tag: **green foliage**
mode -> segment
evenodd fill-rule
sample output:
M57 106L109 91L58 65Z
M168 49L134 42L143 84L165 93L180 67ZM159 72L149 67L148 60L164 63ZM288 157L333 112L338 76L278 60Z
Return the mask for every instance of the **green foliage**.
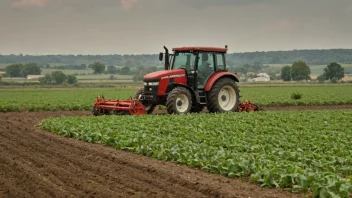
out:
M118 71L116 67L114 66L108 66L107 69L107 73L110 74L116 74Z
M259 105L260 106L276 106L299 105L331 105L348 104L352 104L352 85L343 86L339 85L334 86L312 86L290 87L244 87L240 88L241 94L241 101L250 100ZM298 100L291 100L290 96L292 92L298 92L306 96Z
M290 66L284 66L281 70L281 77L283 81L291 81L291 73L292 67Z
M324 74L322 74L318 76L317 79L319 82L324 82L326 79L326 75Z
M10 76L11 77L20 77L24 76L22 74L23 64L14 64L7 66L5 69L6 75Z
M64 89L60 88L42 89L34 89L30 88L22 89L0 89L0 112L7 111L9 106L15 106L15 109L38 110L74 110L78 109L91 110L93 104L97 96L104 94L107 99L126 99L129 97L134 95L138 88L74 88ZM241 87L241 101L250 100L259 105L260 106L277 106L300 105L329 105L352 104L352 86L347 84L346 85L294 87ZM298 100L293 100L289 97L292 92L298 92L306 96Z
M105 64L101 62L94 62L91 66L91 67L94 71L95 74L103 73L105 70Z
M352 191L352 183L349 179L352 175L352 132L350 134L352 110L336 110L334 111L260 112L252 113L193 114L179 116L175 115L135 116L68 117L52 118L42 121L41 128L65 136L88 142L104 144L115 148L133 152L162 160L166 160L198 168L204 171L231 177L238 177L259 183L264 187L275 187L289 189L300 192L311 193L316 197L330 197L334 195L347 198Z
M310 80L310 76L309 76L311 73L310 69L307 64L303 61L299 61L301 60L297 61L296 61L292 64L291 75L292 80L296 81L305 80Z
M291 94L291 99L292 99L296 100L301 99L303 94L302 94L298 92L295 92Z
M97 96L104 94L106 98L113 99L126 99L130 96L133 96L136 90L137 89L123 88L49 88L51 89L43 88L18 88L16 89L0 89L0 112L17 111L25 110L32 111L37 111L42 110L46 111L57 110L91 110L94 102Z
M133 77L132 80L136 82L139 81L143 81L144 76L149 73L157 71L157 67L153 66L155 67L145 67L141 66L137 68L137 72L136 73Z
M325 65L335 61L342 63L352 63L352 49L331 49L329 50L303 50L281 51L259 52L231 53L226 55L228 65L241 65L248 64L252 65L257 63L266 64L284 64L291 63L299 59L306 61L310 65ZM142 55L99 55L101 56L93 55L42 55L36 56L28 55L24 56L16 55L4 55L0 56L0 63L13 63L34 61L42 65L49 63L72 64L90 64L89 60L93 60L101 62L107 65L115 65L135 67L140 66L157 66L162 65L158 59L158 54L144 54ZM175 47L174 45L169 47Z
M52 83L52 79L50 74L47 74L43 77L38 79L40 84L51 84Z
M28 63L27 63L23 65L22 74L25 78L26 77L29 75L39 75L41 74L41 70L40 66L36 63L32 62Z
M51 78L53 83L60 84L62 84L67 78L67 76L61 71L53 71L51 74Z
M335 62L332 63L331 63L325 68L324 69L324 74L326 78L326 80L329 80L333 82L337 82L337 81L342 79L344 76L344 68L339 64Z
M127 75L131 74L130 69L130 67L126 66L124 67L122 67L119 72L121 75Z
M260 72L266 67L261 64L262 63L257 62L253 64L245 64L237 66L234 67L234 70L241 73L246 74L249 72Z
M23 65L24 64L14 64L10 65L5 68L6 75L12 77L26 77L29 75L39 75L41 74L41 70L40 66L36 63L32 62L30 62Z
M67 83L70 84L77 84L78 80L77 80L76 76L72 75L68 75L67 78Z

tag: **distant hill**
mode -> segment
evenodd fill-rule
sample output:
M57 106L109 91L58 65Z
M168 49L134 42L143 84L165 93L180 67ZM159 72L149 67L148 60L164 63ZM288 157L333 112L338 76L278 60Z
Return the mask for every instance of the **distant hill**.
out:
M255 64L290 64L297 60L301 60L306 61L308 65L326 65L333 62L348 64L352 64L352 49L326 49L324 50L302 50L280 51L258 52L231 53L227 55L227 64L230 65ZM95 61L103 62L107 65L130 66L160 66L161 64L158 59L158 54L144 54L142 55L41 55L37 56L31 55L0 55L0 64L28 62L36 62L40 64L74 64L78 65L83 64L89 64Z

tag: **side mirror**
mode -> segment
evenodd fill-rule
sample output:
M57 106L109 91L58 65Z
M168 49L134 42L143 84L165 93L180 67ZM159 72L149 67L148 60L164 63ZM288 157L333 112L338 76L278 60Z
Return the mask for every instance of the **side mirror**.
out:
M163 53L161 51L159 54L159 60L162 61L163 59Z

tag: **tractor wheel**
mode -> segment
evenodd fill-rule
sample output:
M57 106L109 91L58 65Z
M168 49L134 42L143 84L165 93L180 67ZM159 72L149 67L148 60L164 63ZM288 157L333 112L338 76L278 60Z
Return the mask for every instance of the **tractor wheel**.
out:
M99 116L102 114L98 111L100 110L98 110L93 106L92 112L94 116Z
M155 104L149 104L145 102L141 101L140 101L143 105L144 106L147 113L147 114L151 114L154 110L156 106ZM135 95L134 99L138 99L140 95L144 93L144 88L142 88L138 90Z
M235 81L231 79L227 78L223 78L225 79L221 79L215 83L207 95L208 101L207 107L209 111L210 112L214 113L215 112L225 112L236 111L238 107L239 103L239 90Z
M190 91L185 88L181 87L177 87L173 89L168 95L166 103L167 110L169 114L184 114L188 113L191 109L192 105L192 97Z

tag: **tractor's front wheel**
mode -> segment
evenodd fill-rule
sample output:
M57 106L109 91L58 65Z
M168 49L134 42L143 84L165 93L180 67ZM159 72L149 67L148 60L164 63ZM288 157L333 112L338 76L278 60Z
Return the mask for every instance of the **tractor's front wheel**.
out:
M147 114L151 114L154 110L156 106L155 104L148 104L147 102L141 101L140 101L143 105L144 106L147 113ZM144 92L144 88L142 88L138 90L135 94L134 100L135 99L139 99L139 98Z
M239 90L235 81L229 78L223 78L216 82L211 89L207 94L208 102L207 109L208 107L209 112L227 112L236 111L238 107L239 103Z
M192 105L192 97L190 91L183 87L177 87L173 89L168 95L166 103L167 110L169 114L184 114L188 113L191 109Z

